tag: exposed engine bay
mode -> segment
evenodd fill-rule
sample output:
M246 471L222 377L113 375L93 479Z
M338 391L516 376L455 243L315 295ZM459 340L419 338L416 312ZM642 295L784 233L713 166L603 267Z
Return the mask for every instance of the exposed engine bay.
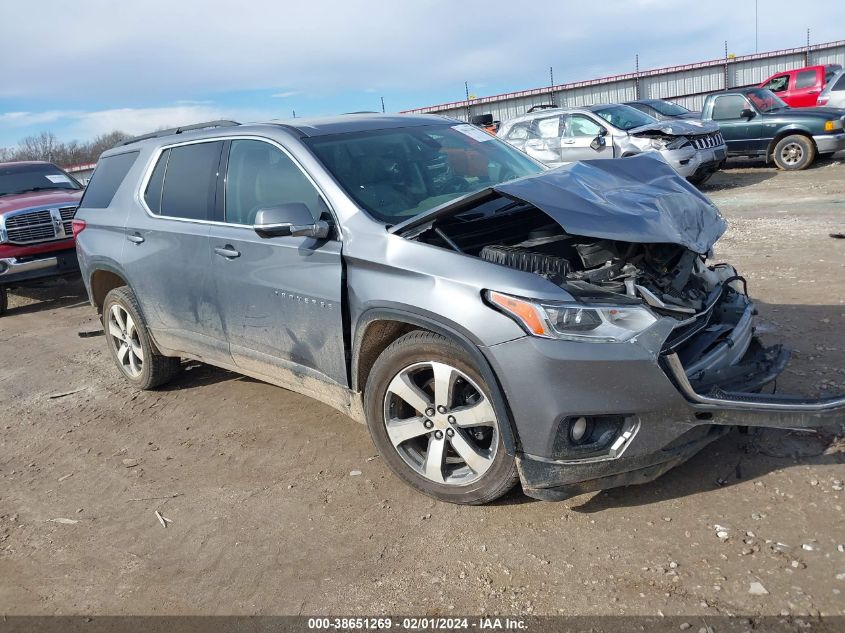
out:
M755 311L746 293L745 280L728 264L707 265L706 256L676 244L643 244L569 234L546 214L528 203L500 198L480 204L472 209L437 221L416 235L416 239L501 265L542 276L565 290L580 302L596 304L646 304L655 314L676 319L678 323L663 350L677 352L692 383L702 390L715 389L758 390L776 375L775 364L783 365L787 353L779 346L765 349L753 336L752 317Z

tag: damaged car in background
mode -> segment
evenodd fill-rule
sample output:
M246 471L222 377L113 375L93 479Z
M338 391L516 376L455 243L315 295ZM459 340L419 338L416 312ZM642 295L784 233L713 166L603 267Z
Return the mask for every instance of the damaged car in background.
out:
M649 151L657 152L682 176L697 185L704 184L723 164L727 155L727 147L717 124L688 119L659 120L631 106L620 104L604 104L578 108L546 109L529 113L502 123L496 135L536 159L551 167L581 160L608 159L626 157Z
M244 125L220 122L157 132L105 152L74 220L82 273L93 305L101 314L112 359L128 382L146 390L165 383L179 370L179 357L197 359L312 396L365 423L386 465L414 489L448 502L476 504L493 501L519 482L527 495L554 501L589 491L650 481L690 457L735 425L804 428L844 419L845 397L815 399L762 392L782 372L790 354L784 346L763 344L754 332L754 307L742 275L728 264L712 262L712 248L727 226L714 205L653 152L623 160L579 162L550 171L504 142L470 125L436 116L361 115Z

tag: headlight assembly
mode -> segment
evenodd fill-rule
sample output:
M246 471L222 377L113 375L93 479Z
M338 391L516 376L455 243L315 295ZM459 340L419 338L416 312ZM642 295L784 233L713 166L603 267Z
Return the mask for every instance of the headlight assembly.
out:
M642 306L600 306L573 304L541 303L493 291L486 291L486 297L491 304L515 320L530 334L541 337L588 342L623 342L629 340L655 323L658 319L651 311Z

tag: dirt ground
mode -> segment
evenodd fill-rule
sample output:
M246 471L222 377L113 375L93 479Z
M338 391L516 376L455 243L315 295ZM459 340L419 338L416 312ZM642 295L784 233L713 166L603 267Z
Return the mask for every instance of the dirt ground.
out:
M766 431L757 435L729 434L654 483L578 497L563 503L536 502L515 491L502 502L488 507L457 507L416 494L394 477L375 452L365 428L309 398L195 362L168 388L142 393L127 387L111 363L103 336L79 337L100 327L79 282L12 294L10 312L0 322L0 614L531 614L752 615L845 614L844 440L841 425L818 434ZM791 341L795 357L777 387L817 394L845 392L845 241L828 236L845 230L845 157L800 173L783 173L755 163L734 163L704 187L729 220L730 230L717 246L717 257L734 263L747 277L767 338ZM155 510L173 521L164 529Z

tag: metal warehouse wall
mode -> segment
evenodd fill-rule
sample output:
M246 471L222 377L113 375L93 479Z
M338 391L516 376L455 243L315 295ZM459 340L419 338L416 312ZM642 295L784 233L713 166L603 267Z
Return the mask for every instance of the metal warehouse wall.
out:
M638 98L660 98L671 99L692 110L700 109L705 95L719 90L758 84L771 75L781 71L810 65L836 63L845 66L845 40L811 46L708 61L566 84L407 110L412 113L437 113L465 120L474 115L492 113L494 119L503 121L526 112L533 105L554 103L560 106L576 106L632 100Z

